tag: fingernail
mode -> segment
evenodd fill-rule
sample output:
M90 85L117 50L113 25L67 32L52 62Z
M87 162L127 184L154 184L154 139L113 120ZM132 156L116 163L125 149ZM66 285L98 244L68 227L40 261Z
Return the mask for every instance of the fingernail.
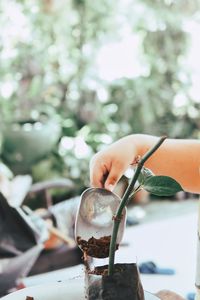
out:
M108 190L113 191L114 187L114 185L110 184L108 186Z

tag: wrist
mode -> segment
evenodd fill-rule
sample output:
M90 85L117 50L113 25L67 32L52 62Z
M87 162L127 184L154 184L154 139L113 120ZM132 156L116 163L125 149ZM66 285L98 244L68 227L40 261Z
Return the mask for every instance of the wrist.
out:
M133 151L133 164L136 163L137 158L140 157L144 156L145 153L158 141L158 137L144 134L134 134L130 136L130 141L129 141L133 146L134 150Z

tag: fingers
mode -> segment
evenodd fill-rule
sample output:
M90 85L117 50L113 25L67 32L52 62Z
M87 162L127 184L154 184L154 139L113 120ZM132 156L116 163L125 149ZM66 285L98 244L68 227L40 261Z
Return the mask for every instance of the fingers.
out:
M123 174L123 169L121 164L117 163L112 163L111 169L109 171L107 178L105 182L104 187L109 190L112 191L119 180Z
M105 188L111 191L112 191L119 180L123 174L125 170L125 166L121 161L117 161L112 157L110 155L106 156L100 155L102 154L96 154L91 161L90 166L90 182L91 186L96 187Z
M107 176L108 172L107 168L105 163L102 163L101 158L99 158L96 156L94 156L90 163L90 184L92 187L96 187L103 188L104 186L105 177Z
M128 167L134 161L134 157L138 154L135 147L131 135L118 141L109 146L108 148L97 153L92 159L90 165L90 182L91 186L105 188L109 190L113 190L115 186Z

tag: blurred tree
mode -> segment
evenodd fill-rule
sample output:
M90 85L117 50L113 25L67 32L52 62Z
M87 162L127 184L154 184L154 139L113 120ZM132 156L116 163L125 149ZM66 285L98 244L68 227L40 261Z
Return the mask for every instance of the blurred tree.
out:
M172 137L186 138L192 136L197 137L197 133L199 129L199 111L200 105L194 103L189 95L188 90L191 84L189 72L184 65L184 58L188 50L189 38L188 34L184 30L184 22L187 17L191 17L199 7L198 1L158 1L144 0L138 2L138 12L140 9L140 14L133 23L133 30L142 37L141 46L141 52L143 52L143 60L147 70L145 74L132 80L121 80L110 86L111 101L117 103L118 110L114 117L114 121L123 120L130 125L126 133L137 132L143 132L160 135L166 134ZM174 105L175 100L180 100L186 98L186 102L182 108L182 112L178 111ZM193 109L193 116L189 113L191 106ZM135 6L132 11L128 14L134 13Z

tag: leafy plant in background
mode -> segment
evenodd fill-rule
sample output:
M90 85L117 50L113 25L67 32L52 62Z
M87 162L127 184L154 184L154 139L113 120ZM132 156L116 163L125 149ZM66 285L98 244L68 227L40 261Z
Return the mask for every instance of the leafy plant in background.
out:
M84 1L76 1L57 3L53 1L29 1L11 1L8 6L1 2L1 8L3 17L2 24L5 33L1 36L4 46L1 53L4 58L1 74L2 81L1 90L1 121L6 125L13 122L32 119L37 120L41 112L48 114L50 119L57 117L62 127L62 132L60 136L60 141L49 155L37 165L35 161L32 171L35 181L60 175L69 177L78 182L78 186L82 186L86 182L85 171L88 167L89 156L96 147L101 144L101 132L107 131L106 127L110 120L108 115L103 116L98 124L88 124L95 122L99 115L102 107L97 98L95 89L89 89L84 81L88 81L93 77L89 72L91 57L97 49L99 38L108 28L112 28L112 20L109 15L105 19L105 12L111 10L110 4L105 1L100 4L94 4ZM11 31L18 27L17 36L10 37L9 30ZM16 14L21 21L15 25L16 18L12 18L12 13ZM83 146L88 150L81 154ZM88 138L88 145L82 140ZM43 171L41 166L47 167ZM25 35L23 31L26 27ZM95 112L93 108L95 104ZM91 133L93 137L89 137Z
M0 52L1 58L0 111L1 127L18 120L32 119L37 120L44 111L50 119L56 119L62 128L58 142L46 156L34 163L30 170L35 181L53 177L64 176L73 179L76 183L77 193L88 184L88 165L91 155L95 152L123 135L135 132L146 132L160 135L164 133L173 137L197 137L199 130L199 104L194 102L189 95L190 79L184 64L184 58L188 45L188 37L183 28L184 21L191 18L198 7L198 1L154 1L150 0L130 1L125 7L123 1L108 1L104 0L99 2L85 0L57 1L53 0L35 1L14 0L8 2L0 1L1 26L2 30L0 36L1 45ZM143 67L141 72L132 78L123 76L110 82L102 77L97 67L96 60L102 47L116 41L120 42L124 32L137 37L140 41L138 46L140 63ZM187 100L185 106L177 108L173 105L180 96Z
M142 61L145 66L144 73L133 80L129 79L122 79L113 83L109 88L110 92L110 101L117 103L118 109L114 117L115 122L119 119L124 120L130 127L127 133L139 131L156 134L167 134L172 137L180 137L185 138L193 136L196 137L199 129L198 118L199 120L199 103L195 103L189 95L190 79L190 75L184 65L184 56L186 55L189 44L189 36L183 29L184 23L189 16L195 13L199 5L196 1L163 1L162 3L159 1L144 0L137 3L135 8L127 13L132 15L137 7L140 13L133 22L133 29L141 38L141 45ZM186 102L181 108L174 105L180 101ZM126 99L126 101L121 101L121 99Z

